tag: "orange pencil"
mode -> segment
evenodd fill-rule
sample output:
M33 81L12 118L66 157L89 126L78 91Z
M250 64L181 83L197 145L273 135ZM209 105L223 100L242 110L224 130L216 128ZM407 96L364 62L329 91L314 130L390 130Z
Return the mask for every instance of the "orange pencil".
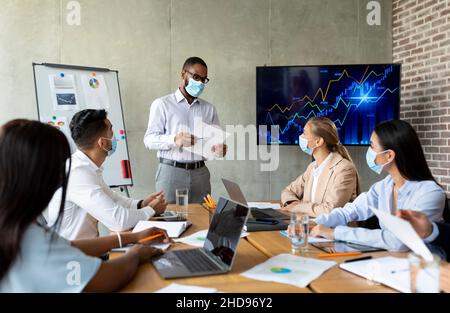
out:
M205 202L204 204L203 202L203 207L209 211L213 210L212 209L212 208L209 204Z
M203 198L205 202L206 205L207 203L208 207L211 207L212 205L209 199L210 198L205 197Z
M211 204L213 209L216 209L217 206L213 198L209 195L208 194L208 198Z
M143 239L138 242L140 244L142 244L146 242L157 238L162 237L165 235L161 233L156 235L150 236L148 237Z
M342 252L340 253L331 253L319 254L318 257L323 258L333 257L337 257L354 256L361 255L364 253L360 252Z

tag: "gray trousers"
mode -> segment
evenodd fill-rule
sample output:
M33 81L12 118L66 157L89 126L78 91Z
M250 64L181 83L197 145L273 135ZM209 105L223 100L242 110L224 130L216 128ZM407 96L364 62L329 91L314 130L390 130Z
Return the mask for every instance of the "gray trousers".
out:
M210 172L206 166L202 168L194 170L187 170L164 164L160 164L156 174L155 183L157 193L158 191L164 191L168 204L176 204L176 189L189 189L189 203L200 203L204 202L203 197L211 193Z

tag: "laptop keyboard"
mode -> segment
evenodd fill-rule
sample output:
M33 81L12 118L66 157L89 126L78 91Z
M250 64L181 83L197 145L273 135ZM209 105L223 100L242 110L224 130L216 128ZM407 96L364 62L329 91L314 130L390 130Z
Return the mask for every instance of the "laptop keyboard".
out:
M221 270L221 268L208 258L204 253L197 249L195 250L180 250L174 252L179 259L186 267L191 273L207 272Z

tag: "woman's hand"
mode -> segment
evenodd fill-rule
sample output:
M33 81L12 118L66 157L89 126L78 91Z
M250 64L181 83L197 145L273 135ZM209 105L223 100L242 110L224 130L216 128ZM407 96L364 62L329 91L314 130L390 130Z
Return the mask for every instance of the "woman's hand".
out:
M162 229L156 228L152 228L136 233L132 234L133 238L131 243L137 243L140 241L149 237L157 235L162 234L162 236L145 242L146 245L149 245L157 243L170 243L171 241L166 231Z
M130 248L128 252L127 253L133 254L137 254L139 260L139 264L142 264L147 263L153 258L162 255L164 252L162 250L158 249L148 246L137 244Z
M331 240L335 240L335 238L334 229L328 227L324 225L316 225L311 231L311 236L314 237L322 237Z
M295 212L295 208L299 203L300 205L301 201L294 201L285 206L280 208L281 211L288 212Z
M424 239L428 237L432 234L433 228L432 224L426 215L420 212L409 210L397 210L397 216L409 222L421 238Z

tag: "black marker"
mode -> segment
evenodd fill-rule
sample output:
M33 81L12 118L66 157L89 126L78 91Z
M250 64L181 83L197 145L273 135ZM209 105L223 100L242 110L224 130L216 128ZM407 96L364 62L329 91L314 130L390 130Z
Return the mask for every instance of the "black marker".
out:
M351 260L344 261L344 263L348 263L353 262L367 260L372 259L372 256L368 256L359 258L355 259L351 259Z

